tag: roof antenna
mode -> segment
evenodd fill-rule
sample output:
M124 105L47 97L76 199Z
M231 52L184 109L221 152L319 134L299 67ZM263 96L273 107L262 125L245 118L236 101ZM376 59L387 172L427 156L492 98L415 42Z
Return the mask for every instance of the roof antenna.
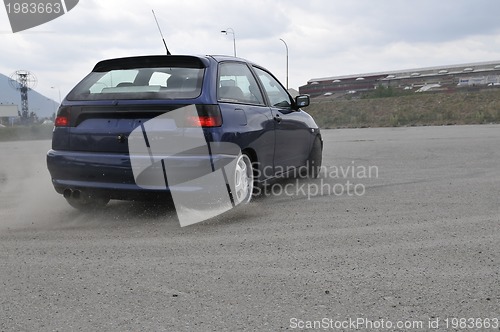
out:
M167 54L167 55L171 55L170 51L169 51L163 35L161 30L157 19L155 13L153 9L152 12L157 25L158 29L163 41L163 43L165 47Z

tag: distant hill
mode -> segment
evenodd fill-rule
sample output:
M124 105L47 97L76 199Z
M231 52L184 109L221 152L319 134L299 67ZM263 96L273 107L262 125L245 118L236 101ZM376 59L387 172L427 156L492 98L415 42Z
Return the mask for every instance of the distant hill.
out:
M28 93L28 102L29 110L35 112L39 119L47 117L51 117L56 110L59 105L59 102L49 98L39 93L35 90L30 90ZM10 78L0 73L0 104L13 104L18 105L19 112L21 109L21 101L20 92L12 88L9 82Z

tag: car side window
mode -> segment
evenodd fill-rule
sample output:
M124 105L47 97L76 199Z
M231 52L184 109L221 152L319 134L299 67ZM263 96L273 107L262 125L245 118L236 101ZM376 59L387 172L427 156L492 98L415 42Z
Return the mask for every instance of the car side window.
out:
M218 100L221 102L234 102L239 103L264 105L264 99L256 81L250 70L246 64L237 62L224 62L219 65L218 86Z
M254 67L257 74L269 99L271 106L283 109L291 109L292 105L292 101L289 95L286 91L276 79L271 75L267 72L259 68Z

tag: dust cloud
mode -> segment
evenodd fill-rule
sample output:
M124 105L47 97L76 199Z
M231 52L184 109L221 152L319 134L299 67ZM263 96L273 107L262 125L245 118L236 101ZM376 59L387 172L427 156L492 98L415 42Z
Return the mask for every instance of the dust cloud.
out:
M50 147L50 140L42 141L28 141L0 142L0 149L2 156L0 160L0 230L21 228L31 225L42 226L52 224L55 213L67 211L64 200L53 188L49 173L47 169L45 156Z
M111 201L105 209L92 213L83 213L69 206L63 197L54 190L46 163L46 154L52 144L48 139L43 141L30 141L0 142L0 150L2 154L0 161L0 232L28 228L33 228L43 230L62 228L87 228L91 229L103 227L129 226L142 225L149 222L158 222L178 226L178 221L175 210L170 202L141 202Z

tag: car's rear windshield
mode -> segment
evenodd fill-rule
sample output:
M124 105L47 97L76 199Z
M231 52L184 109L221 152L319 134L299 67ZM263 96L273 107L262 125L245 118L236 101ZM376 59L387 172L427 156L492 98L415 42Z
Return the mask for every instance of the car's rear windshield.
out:
M167 67L159 67L157 68L122 68L98 71L93 71L86 77L71 91L67 97L68 100L98 100L131 99L192 99L197 97L201 94L202 84L205 68Z

